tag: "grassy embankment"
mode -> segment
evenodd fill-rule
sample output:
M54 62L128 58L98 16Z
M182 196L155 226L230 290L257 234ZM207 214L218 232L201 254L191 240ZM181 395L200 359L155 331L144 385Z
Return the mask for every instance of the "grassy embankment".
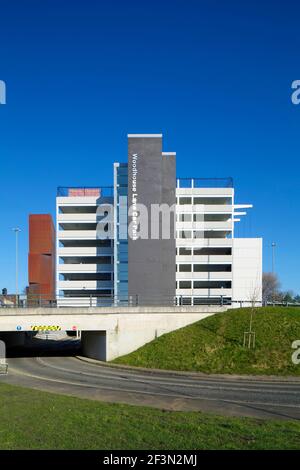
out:
M300 365L293 364L291 357L293 353L292 342L300 339L300 308L294 307L268 307L255 309L253 317L253 329L256 334L256 349L243 348L244 331L249 329L250 308L234 309L205 319L192 325L162 336L132 353L115 360L115 363L151 368L192 371L197 371L207 373L245 374L288 375L300 375Z

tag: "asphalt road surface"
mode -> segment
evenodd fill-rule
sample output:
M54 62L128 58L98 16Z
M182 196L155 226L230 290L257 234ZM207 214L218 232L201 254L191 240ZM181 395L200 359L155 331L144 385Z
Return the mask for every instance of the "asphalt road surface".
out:
M12 357L8 359L9 369L7 376L0 376L0 382L13 384L41 390L96 400L148 406L172 410L199 410L234 416L249 416L259 418L288 419L300 420L300 380L296 378L258 378L179 373L138 370L117 368L93 362L87 362L76 357L78 343L74 341L61 341L61 349L57 351L57 342L52 341L47 342L48 346L42 349L28 350L27 357Z

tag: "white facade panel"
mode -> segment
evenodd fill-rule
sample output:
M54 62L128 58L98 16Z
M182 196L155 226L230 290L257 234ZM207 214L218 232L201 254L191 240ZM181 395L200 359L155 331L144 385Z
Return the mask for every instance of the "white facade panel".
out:
M72 196L66 196L62 197L57 197L56 199L57 205L58 207L67 205L70 206L90 206L92 205L97 206L98 204L98 199L97 197L85 196L78 197Z
M176 243L176 247L201 247L199 248L206 247L231 247L232 243L232 239L230 238L218 238L192 239L181 239L177 238Z
M204 264L220 264L218 263L226 264L230 264L232 263L232 259L231 255L217 256L219 255L197 255L193 254L195 255L177 255L176 258L176 262L179 263L179 262L184 263L184 262L188 263L195 262L193 263ZM191 250L192 252L192 248L190 248Z
M101 281L80 280L76 281L59 281L59 289L62 290L79 290L81 291L87 289L93 289L93 290L102 288L103 289L112 288L112 281Z
M99 272L98 268L99 264L61 264L59 269L61 273L95 273ZM101 266L101 272L104 272L104 270L107 270L107 272L111 272L111 264L104 264L102 265Z
M98 247L94 246L96 247L61 247L58 249L58 253L59 257L81 256L102 256L111 255L113 250L109 247Z
M231 280L232 278L232 272L177 272L176 277L177 280Z
M262 238L235 238L233 242L233 263L234 267L233 274L233 300L239 301L244 300L253 301L251 300L262 301Z
M220 230L232 230L232 221L210 221L184 222L178 221L177 220L176 225L177 230L215 230L213 229Z
M90 239L95 240L98 238L97 235L96 230L58 230L58 238L61 239L79 240L80 239Z
M99 216L95 213L63 213L65 214L60 213L59 215L58 213L58 222L61 223L79 223L83 222L94 223L98 223L96 222L103 217L100 214Z

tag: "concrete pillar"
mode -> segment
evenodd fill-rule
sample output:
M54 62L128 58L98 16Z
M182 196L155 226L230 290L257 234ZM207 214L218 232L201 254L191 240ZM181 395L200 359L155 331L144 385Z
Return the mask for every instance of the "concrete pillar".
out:
M104 361L108 361L107 352L107 338L106 331L82 331L81 336L82 354L87 357Z

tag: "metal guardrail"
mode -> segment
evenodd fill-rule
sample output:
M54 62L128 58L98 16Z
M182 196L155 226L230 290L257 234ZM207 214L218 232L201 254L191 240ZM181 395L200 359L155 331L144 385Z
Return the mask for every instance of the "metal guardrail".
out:
M193 188L191 187L198 188L233 188L233 177L225 177L221 178L213 177L211 178L177 178L177 187L182 188Z
M114 296L97 293L89 294L75 294L71 295L57 296L57 298L52 298L48 295L30 294L30 296L19 296L14 302L6 303L0 302L0 307L7 309L16 307L21 308L37 308L42 307L49 308L72 307L108 307L113 306L117 307L160 306L216 306L248 307L253 306L257 307L264 306L291 306L300 307L300 303L282 302L274 302L252 301L247 299L241 300L233 300L229 297L224 296L214 297L191 297L179 295L162 297L160 296L151 296L147 297L139 295L121 296Z

